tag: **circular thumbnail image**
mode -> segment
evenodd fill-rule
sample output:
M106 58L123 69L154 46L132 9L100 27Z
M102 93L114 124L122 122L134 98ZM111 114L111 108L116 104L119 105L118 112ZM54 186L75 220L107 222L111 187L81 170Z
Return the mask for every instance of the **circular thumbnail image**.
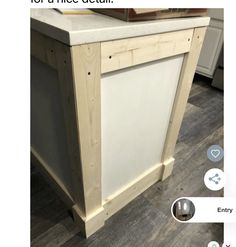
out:
M195 212L195 207L192 201L188 199L183 198L178 200L174 203L174 204L172 208L172 213L175 218L180 221L187 221L191 219L194 216Z

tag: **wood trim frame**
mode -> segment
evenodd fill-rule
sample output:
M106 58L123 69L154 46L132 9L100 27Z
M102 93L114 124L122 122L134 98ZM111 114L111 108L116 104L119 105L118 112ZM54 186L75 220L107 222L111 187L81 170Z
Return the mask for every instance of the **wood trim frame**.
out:
M105 73L140 64L172 56L189 52L191 44L193 33L193 29L187 29L189 30L184 30L166 33L145 36L119 40L103 42L101 44L101 72Z
M58 75L61 93L67 137L67 143L69 151L71 176L73 185L73 193L70 195L62 183L56 176L39 154L32 150L32 161L42 167L46 174L56 186L62 197L72 209L74 217L86 237L92 234L104 225L104 221L157 181L166 179L172 172L174 161L173 156L176 142L183 117L187 101L205 33L206 27L194 29L115 41L80 45L71 47L36 32L31 31L31 54L57 71ZM167 133L161 162L115 193L106 200L102 202L101 189L101 119L100 78L103 73L167 57L173 56L178 54L184 54L184 59Z

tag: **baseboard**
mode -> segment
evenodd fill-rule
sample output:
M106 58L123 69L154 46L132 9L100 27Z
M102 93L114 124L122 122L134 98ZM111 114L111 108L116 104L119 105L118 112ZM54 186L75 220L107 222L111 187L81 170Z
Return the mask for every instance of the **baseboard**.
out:
M172 157L167 160L163 162L163 171L162 178L161 180L163 181L170 176L173 170L173 167L175 159Z
M87 216L86 217L82 215L80 210L77 205L74 205L72 209L73 214L75 222L78 224L83 235L87 238L90 236L103 226L105 221L104 218L104 208L102 207L98 209L91 214Z
M105 210L105 220L112 216L114 214L143 192L152 185L158 181L162 179L163 170L163 166L161 163L156 165L131 182L126 186L107 198L103 203L103 206Z
M103 201L103 205L98 209L91 214L85 217L80 210L79 206L75 204L72 198L67 190L63 184L60 180L47 164L33 148L31 150L31 157L32 161L44 174L48 179L64 202L72 209L73 215L76 222L79 226L81 230L85 237L89 237L100 228L103 226L105 221L143 192L155 183L162 180L166 179L171 173L173 169L174 159L175 158L171 158L164 162L156 165L147 171L142 174L137 178Z

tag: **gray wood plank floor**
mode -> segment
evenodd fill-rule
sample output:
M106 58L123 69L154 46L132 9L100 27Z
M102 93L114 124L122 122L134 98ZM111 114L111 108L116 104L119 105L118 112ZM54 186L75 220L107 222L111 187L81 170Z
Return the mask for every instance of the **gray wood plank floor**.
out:
M176 160L173 175L165 181L161 183L157 183L143 193L107 221L105 226L87 240L83 238L62 201L57 196L36 169L32 165L31 174L31 246L38 247L54 246L71 247L77 246L82 247L88 246L91 247L125 247L132 246L139 247L143 246L148 247L205 247L212 240L223 243L223 224L182 224L177 222L171 217L170 208L172 203L176 198L184 196L223 196L223 192L216 192L210 191L204 186L203 177L207 170L216 166L222 169L224 161L214 164L207 159L206 152L208 147L213 144L218 144L223 146L223 93L210 87L201 77L196 77L194 81L177 143L175 157Z

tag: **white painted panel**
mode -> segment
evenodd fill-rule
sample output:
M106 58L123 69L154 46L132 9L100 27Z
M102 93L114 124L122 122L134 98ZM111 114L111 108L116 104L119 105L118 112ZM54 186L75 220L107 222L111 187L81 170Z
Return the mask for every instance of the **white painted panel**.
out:
M223 28L224 22L221 20L216 19L212 18L210 22L210 24L207 30L199 59L196 71L199 73L211 78L213 77L216 67L219 56L222 48L224 35L223 32ZM218 10L222 10L220 11L213 11L216 15L220 13L224 14L222 9L215 9Z
M69 160L69 156L67 148L66 134L63 115L62 104L60 97L59 84L57 72L45 64L34 58L32 58L31 63L31 145L43 159L51 169L63 183L70 193L72 191L71 178L68 164Z
M222 30L214 27L208 27L205 38L201 53L199 58L198 65L209 70L211 70L214 65L213 64L214 58L216 54L220 39L222 34Z
M170 115L181 69L183 60L183 55L165 59L106 74L102 76L101 83L101 99L102 121L102 197L105 199L112 194L150 168L161 161L161 156L166 135Z

